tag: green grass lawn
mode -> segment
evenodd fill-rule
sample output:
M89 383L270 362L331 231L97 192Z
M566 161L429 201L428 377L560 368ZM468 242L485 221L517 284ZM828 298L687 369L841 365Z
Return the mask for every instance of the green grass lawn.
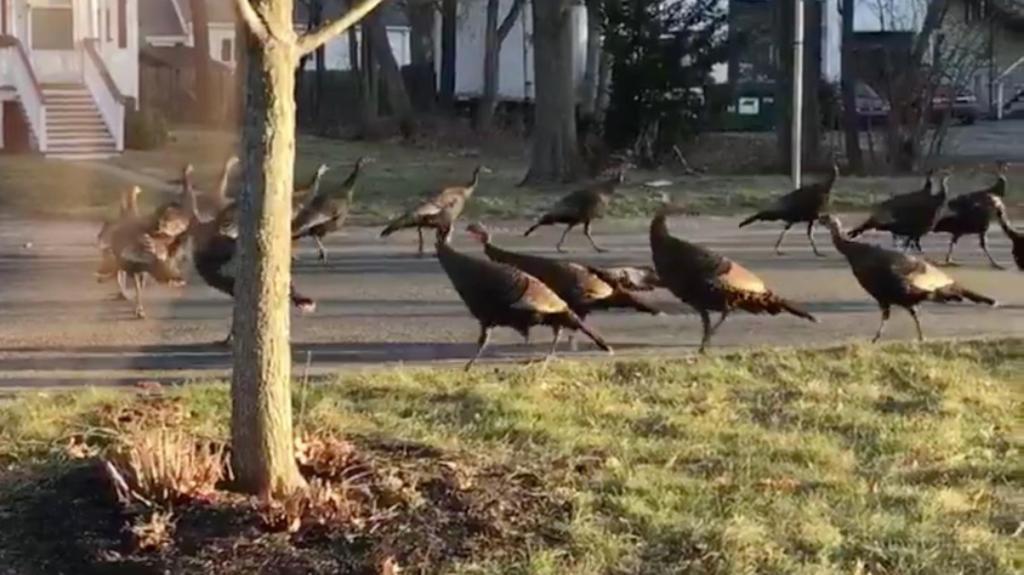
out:
M365 154L379 160L367 170L357 195L356 218L366 223L377 224L425 194L444 186L466 181L475 165L483 163L495 172L484 178L477 196L467 209L470 217L530 217L572 187L524 188L516 187L526 171L526 158L520 153L454 148L441 144L412 146L393 142L352 142L300 136L297 149L296 180L307 179L321 162L336 168L326 176L325 185L336 185L343 181L353 160ZM133 183L131 177L121 178L87 165L48 161L25 156L0 156L0 205L33 215L77 215L93 217L115 212L118 191ZM612 216L648 216L655 203L652 192L642 184L657 179L670 179L674 185L662 189L706 213L734 213L751 211L763 205L768 199L789 190L788 177L770 175L760 176L680 176L664 172L632 171L623 187L624 195L612 206ZM235 150L236 136L227 133L183 129L175 131L172 142L162 149L150 151L129 151L107 163L165 182L177 178L186 161L195 164L197 181L201 188L214 184L224 159ZM921 177L842 178L837 184L834 196L835 208L842 210L862 209L874 201L921 187ZM954 192L980 188L992 182L992 175L984 173L959 174L952 182ZM151 205L163 199L163 195L148 193L142 199Z
M700 358L579 363L557 361L543 371L539 366L478 369L468 374L445 369L395 369L348 375L295 390L301 429L376 440L411 442L437 451L442 458L478 467L497 465L526 470L550 496L564 502L565 513L552 515L544 527L560 535L510 552L456 558L426 568L429 573L644 574L701 573L1010 575L1024 570L1024 462L1020 420L1024 409L1024 340L1004 340L920 345L856 346L824 350L764 350ZM62 455L67 436L93 432L102 407L130 403L135 394L106 390L24 396L0 409L0 464L10 478L0 483L0 559L9 565L32 565L40 546L19 530L21 506L35 492L44 502L71 463ZM186 403L190 428L202 435L225 437L229 406L224 385L196 384L168 391ZM73 548L81 543L61 541L49 544ZM245 565L244 548L235 559ZM192 546L180 553L202 553Z

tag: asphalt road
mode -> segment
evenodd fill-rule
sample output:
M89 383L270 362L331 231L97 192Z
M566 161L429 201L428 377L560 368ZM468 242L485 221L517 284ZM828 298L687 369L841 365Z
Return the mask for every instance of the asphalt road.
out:
M0 222L0 388L131 384L146 380L178 381L224 375L229 365L229 350L213 344L227 333L231 301L203 285L197 276L183 290L154 285L147 292L148 320L135 320L130 303L113 301L114 285L95 283L95 223L4 220ZM293 315L292 332L297 373L310 358L313 373L394 363L461 363L474 351L477 330L434 258L415 258L415 233L399 233L385 241L377 238L377 229L351 228L329 240L330 262L320 265L310 244L302 243L295 271L295 285L318 300L318 310L310 316ZM816 259L810 252L803 232L793 229L787 239L787 256L775 256L770 249L779 228L768 223L737 231L735 218L675 218L670 224L677 235L700 241L753 269L778 293L803 304L822 321L816 325L790 317L757 317L735 313L719 332L714 343L719 349L774 345L812 345L868 339L878 324L878 308L860 288L822 230L816 236L829 257ZM1024 274L988 269L973 239L964 239L957 253L963 266L949 270L958 280L1003 302L997 309L966 305L926 305L922 318L928 337L1024 335ZM699 339L699 320L665 291L652 296L668 315L657 317L622 312L595 314L590 321L614 344L618 355L662 355L692 353ZM595 226L598 239L612 250L606 254L594 254L580 234L571 236L569 257L603 264L650 263L645 220L601 222ZM492 223L496 244L552 256L559 231L549 227L527 239L518 236L525 222ZM497 330L488 359L518 360L544 353L550 332L538 329L529 348L509 330ZM914 327L906 313L895 312L886 339L909 339ZM1010 264L1009 245L997 231L991 239L997 259ZM927 239L925 250L936 259L944 253L945 236ZM464 233L455 240L459 250L480 250ZM585 344L578 356L601 355ZM868 238L888 243L887 235Z

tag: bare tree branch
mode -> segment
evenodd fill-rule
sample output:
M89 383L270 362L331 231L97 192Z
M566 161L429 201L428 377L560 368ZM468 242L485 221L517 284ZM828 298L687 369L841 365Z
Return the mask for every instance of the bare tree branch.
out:
M298 52L300 56L314 51L334 37L343 33L357 23L380 4L384 0L362 0L359 4L352 7L341 17L329 23L323 25L316 30L300 36L297 43Z
M516 22L522 10L524 0L513 0L513 3L505 17L498 28L497 32L499 45L503 43L509 33Z
M267 43L271 38L271 34L264 20L251 5L248 0L235 0L235 4L238 12L252 34L262 43Z

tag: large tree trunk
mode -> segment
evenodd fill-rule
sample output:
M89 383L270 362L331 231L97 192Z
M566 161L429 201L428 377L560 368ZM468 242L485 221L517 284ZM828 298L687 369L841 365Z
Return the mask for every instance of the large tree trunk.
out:
M454 111L456 76L456 49L457 27L457 0L441 0L442 21L440 91L440 98L441 106L448 112Z
M190 0L190 7L192 15L196 100L195 118L201 123L207 123L212 121L215 109L211 96L210 63L209 30L206 6L206 0Z
M381 79L383 83L391 113L398 119L401 132L404 138L409 138L415 133L415 120L411 104L401 71L392 51L385 26L380 16L375 13L368 16L364 21L371 31L369 43L373 52L373 56L379 68Z
M305 485L295 462L290 390L291 364L289 341L290 240L291 202L295 145L294 69L297 61L294 44L273 40L262 43L247 35L246 85L242 139L244 186L240 201L238 249L239 265L235 287L233 371L232 378L232 465L238 487L247 492L266 495L281 495ZM280 29L291 26L292 8L291 1L253 0L252 4L270 22L276 23Z
M315 73L313 97L312 116L315 124L322 129L320 118L321 118L321 110L324 97L324 79L326 71L326 63L325 46L320 46L315 53ZM313 0L311 8L311 20L316 28L323 23L323 4L321 0Z
M483 93L478 106L477 115L477 130L483 133L490 131L497 102L500 78L500 57L502 45L521 12L523 0L514 0L500 26L498 22L500 10L501 0L488 0L486 11L485 36L485 50L483 64L483 72L484 80Z
M802 130L802 154L805 164L818 162L820 154L821 124L818 87L820 80L821 59L820 43L821 33L820 8L819 4L805 2L804 55ZM780 50L780 60L776 78L776 97L777 121L776 130L779 166L784 173L788 173L791 165L791 132L793 76L794 13L796 2L792 0L780 0L775 11L777 39Z
M576 128L574 74L572 54L573 49L569 5L568 0L549 0L533 3L533 26L535 82L535 118L532 137L530 168L522 184L574 181L582 174L582 167L578 152Z
M360 69L361 105L361 126L364 137L373 138L379 114L379 75L371 44L372 29L364 22L361 26L362 36L360 47L361 64Z
M410 52L414 81L410 89L414 107L420 112L429 112L433 110L437 95L437 90L435 81L434 6L432 2L421 0L417 1L409 0L407 4L407 12L410 25Z
M859 121L856 106L856 87L857 81L854 57L854 24L856 0L844 0L842 14L842 29L841 76L842 102L844 117L845 146L849 169L853 174L863 175L864 167L863 157L860 144Z
M595 116L597 109L601 60L603 56L602 47L602 35L603 31L602 16L603 0L588 0L586 5L587 9L587 48L585 70L580 89L580 114L584 117L591 117Z

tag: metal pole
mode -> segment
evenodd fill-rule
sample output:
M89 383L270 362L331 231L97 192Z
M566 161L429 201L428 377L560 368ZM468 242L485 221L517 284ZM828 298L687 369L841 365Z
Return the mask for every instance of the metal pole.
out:
M801 187L802 135L803 89L804 48L804 0L794 0L794 35L792 72L793 72L792 84L793 90L791 116L791 175L794 189Z

